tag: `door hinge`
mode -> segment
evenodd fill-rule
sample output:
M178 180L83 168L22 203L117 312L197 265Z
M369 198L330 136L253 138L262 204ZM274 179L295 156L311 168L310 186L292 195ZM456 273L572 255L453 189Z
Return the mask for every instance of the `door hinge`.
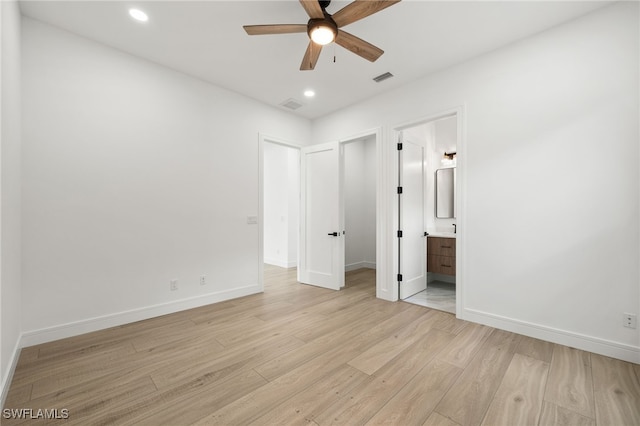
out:
M398 238L402 238L403 237L403 233L402 230L398 230L397 232L397 236Z
M399 150L399 151L403 149L403 144L401 143L397 143L397 150Z
M397 274L397 281L400 281L401 283L403 276L402 278L402 274Z
M401 187L397 187L397 194L402 194L403 192L403 187L399 186Z

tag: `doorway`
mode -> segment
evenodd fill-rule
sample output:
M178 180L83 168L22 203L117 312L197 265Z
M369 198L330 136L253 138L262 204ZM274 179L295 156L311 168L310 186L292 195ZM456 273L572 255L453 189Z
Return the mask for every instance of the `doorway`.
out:
M374 130L339 141L303 147L301 151L301 196L299 282L337 290L345 286L345 272L357 269L375 269L378 263L381 241L378 230L380 225L378 197L383 181L378 172L381 159L380 130ZM379 288L379 282L376 274L376 294Z
M270 271L280 268L284 268L295 275L298 263L300 196L300 148L292 144L272 138L260 136L260 173L261 177L260 210L261 223L260 236L261 240L260 265L259 275L262 289L264 290L264 282L265 264Z
M345 282L347 286L357 281L375 282L376 256L376 154L375 136L371 135L361 138L343 142L344 154L344 196L345 246L345 269L346 275Z
M456 237L456 186L455 182L458 138L458 114L449 114L405 127L397 130L398 146L398 278L399 298L408 302L456 314Z
M339 141L302 147L271 137L260 134L259 163L259 273L260 287L264 291L265 273L265 261L279 266L266 266L271 276L274 268L289 267L284 273L288 280L297 275L297 282L338 290L344 286L346 273L352 273L355 269L364 270L369 282L375 281L375 296L390 300L391 289L387 287L391 282L387 276L392 270L389 241L383 229L388 229L389 214L384 210L387 181L384 171L385 159L381 127L360 133ZM299 156L299 171L297 179L289 174L287 180L289 186L294 179L299 189L298 196L299 220L296 234L293 230L293 221L288 220L287 233L287 258L283 259L284 240L280 234L276 239L281 245L272 245L273 229L284 232L282 206L278 212L270 213L269 177L265 175L270 167L270 155L281 148L292 150ZM347 173L360 175L361 188L352 190L361 197L349 196L349 203L360 204L360 212L350 209L346 213L344 200L345 146L347 151L360 150L362 157L360 171L352 167L349 153L347 159ZM345 249L346 235L349 227L354 227L354 235L350 240L349 259ZM294 267L292 247L297 247L297 259ZM366 225L359 230L361 219L366 216ZM350 215L349 224L345 223L346 215ZM288 209L288 218L292 217L292 209ZM361 235L364 241L358 241L356 235ZM292 243L295 234L297 245ZM361 245L360 249L350 249ZM285 198L281 193L280 200Z

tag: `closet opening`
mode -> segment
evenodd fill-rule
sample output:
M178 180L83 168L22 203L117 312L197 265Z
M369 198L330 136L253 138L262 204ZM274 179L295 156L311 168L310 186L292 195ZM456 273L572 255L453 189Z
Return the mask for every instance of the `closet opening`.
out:
M371 135L343 142L343 172L345 248L345 285L365 285L370 286L371 293L375 296L376 282L376 222L377 218L376 207L376 178L377 174L376 159L376 135Z

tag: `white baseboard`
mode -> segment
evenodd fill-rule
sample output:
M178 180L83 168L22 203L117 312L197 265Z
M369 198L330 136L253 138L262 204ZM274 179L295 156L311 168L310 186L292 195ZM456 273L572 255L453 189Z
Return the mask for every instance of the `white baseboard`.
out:
M270 259L264 258L264 263L284 268L292 268L297 267L297 262L295 261L291 262L291 261L287 262L286 260L282 260Z
M458 318L539 339L610 357L634 363L640 364L640 347L624 344L577 333L570 332L533 323L530 323L477 310L465 308L462 315L458 314Z
M187 298L160 304L83 320L25 332L22 334L21 347L31 346L108 328L156 317L206 305L262 292L259 285L250 285L244 287Z
M23 347L22 340L22 335L20 335L13 350L11 355L11 359L6 372L1 379L0 386L0 407L4 407L6 399L18 361L21 349ZM18 408L16 407L7 407L10 408Z
M371 262L361 261L363 262L358 262L346 265L345 266L345 272L347 272L355 270L364 268L369 269L376 269L376 264L375 262Z

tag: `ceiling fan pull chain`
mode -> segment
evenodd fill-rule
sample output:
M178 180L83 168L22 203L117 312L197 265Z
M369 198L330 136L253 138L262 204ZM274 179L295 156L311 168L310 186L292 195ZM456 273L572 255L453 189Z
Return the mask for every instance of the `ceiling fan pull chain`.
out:
M336 44L334 42L333 44L333 51L334 49L333 56L333 62L336 63L336 46L335 48Z

